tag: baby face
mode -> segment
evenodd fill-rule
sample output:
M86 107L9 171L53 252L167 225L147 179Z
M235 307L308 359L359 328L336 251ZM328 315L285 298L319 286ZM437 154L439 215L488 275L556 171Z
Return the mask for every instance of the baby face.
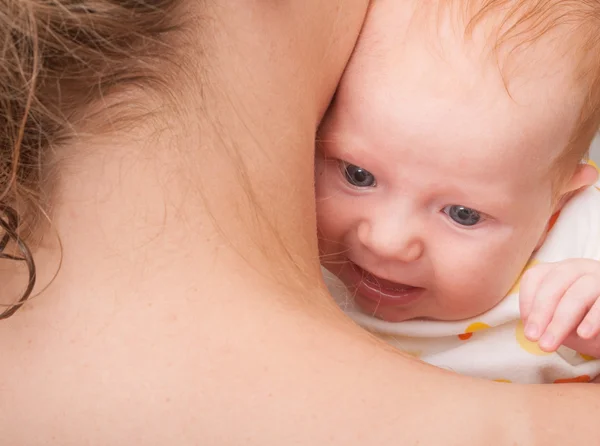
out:
M529 63L519 64L511 75L510 96L495 62L482 61L483 44L478 46L476 37L469 45L455 36L451 23L437 22L434 36L423 35L427 25L417 26L404 1L383 0L374 4L362 37L338 91L336 99L322 125L316 166L317 206L322 263L346 283L362 311L391 322L419 318L456 320L475 316L493 307L506 295L543 236L553 210L551 164L568 143L580 103L574 99L571 77L552 56L554 49L542 41L526 51Z

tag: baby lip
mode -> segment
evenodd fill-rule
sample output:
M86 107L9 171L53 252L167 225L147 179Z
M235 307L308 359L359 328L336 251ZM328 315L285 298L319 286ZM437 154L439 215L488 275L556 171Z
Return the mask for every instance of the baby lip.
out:
M416 288L416 287L410 285L394 282L384 279L380 278L369 273L368 273L363 277L363 281L369 283L377 288L382 290L397 291L397 292L406 291Z
M350 278L351 288L356 291L355 298L356 302L363 312L374 315L383 319L392 321L394 318L381 312L384 308L391 307L403 307L422 299L424 288L399 283L377 277L357 265L353 265L354 275Z
M390 280L384 279L371 273L363 268L353 263L353 267L362 275L361 281L373 288L378 289L382 291L385 290L399 292L408 291L418 287L413 286L408 284L396 282Z

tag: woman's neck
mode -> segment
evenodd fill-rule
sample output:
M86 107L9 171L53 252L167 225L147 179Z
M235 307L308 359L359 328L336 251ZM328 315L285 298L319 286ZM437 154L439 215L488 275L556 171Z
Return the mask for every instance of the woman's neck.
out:
M183 42L178 48L186 54L185 71L179 74L177 99L154 107L153 120L136 129L110 136L79 140L61 149L57 167L61 173L50 218L62 243L63 265L55 283L73 290L110 286L124 293L141 284L172 294L174 285L201 289L206 277L199 279L198 271L215 271L214 280L223 280L227 271L271 282L273 286L318 283L319 272L313 187L313 146L315 129L349 54L327 54L327 46L311 46L311 39L274 40L253 30L276 26L299 28L289 35L306 35L306 28L314 27L314 39L331 40L334 29L320 23L316 15L314 23L297 22L289 16L283 25L279 17L261 10L250 16L247 9L227 4L214 13L227 16L228 29L213 37L212 47L191 51L205 36L188 34L190 46ZM36 252L40 289L48 283L57 266L57 249L49 248ZM329 69L318 75L303 68L306 59L327 61ZM299 93L290 101L290 78ZM247 1L259 10L270 6ZM219 38L224 37L228 45L219 45ZM248 19L260 22L246 27ZM314 95L299 94L310 90ZM248 65L256 68L247 73ZM298 58L288 56L297 52Z
M179 119L181 127L174 125L150 138L144 129L124 135L81 141L63 149L58 164L62 172L55 190L51 216L53 228L46 238L48 247L56 233L61 240L63 264L57 279L68 277L68 286L82 288L121 281L118 287L124 291L133 284L143 284L144 288L158 276L177 274L184 287L193 286L201 271L214 271L222 267L228 269L248 269L248 273L264 277L278 277L287 281L296 273L293 255L286 266L282 252L297 253L316 260L314 236L304 225L307 219L314 219L311 203L302 203L286 215L276 214L279 200L291 199L292 192L286 192L283 176L274 165L263 173L255 170L234 152L218 147L207 123L187 122ZM35 255L40 275L39 287L47 285L48 275L57 269L57 244L50 248L40 249ZM252 190L262 181L273 183L273 193L258 195ZM302 272L308 271L316 266L299 265ZM293 230L297 238L284 238L296 224ZM178 281L163 280L171 286ZM308 178L313 170L305 169Z

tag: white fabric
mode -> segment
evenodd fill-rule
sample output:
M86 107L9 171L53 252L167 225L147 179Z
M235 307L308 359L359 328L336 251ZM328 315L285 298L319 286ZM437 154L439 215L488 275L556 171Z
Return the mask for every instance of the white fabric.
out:
M499 304L487 312L474 318L455 322L414 320L396 323L383 321L362 313L355 307L352 297L341 283L333 275L324 270L326 281L331 293L344 311L359 324L401 350L415 356L428 363L463 374L492 380L525 383L553 383L560 380L586 381L600 375L600 360L587 357L563 346L557 352L548 354L540 350L537 344L525 339L519 315L518 283ZM529 264L553 262L570 258L586 258L600 260L600 183L582 192L568 202L561 212L545 243Z

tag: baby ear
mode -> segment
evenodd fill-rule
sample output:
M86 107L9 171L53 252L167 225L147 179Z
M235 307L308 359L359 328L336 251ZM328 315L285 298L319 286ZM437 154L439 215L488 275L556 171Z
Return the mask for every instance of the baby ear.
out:
M586 164L579 164L570 179L564 185L560 193L560 197L557 203L554 211L556 212L560 211L565 204L569 201L569 199L579 191L592 185L598 181L598 170L593 165L585 163Z
M545 241L548 233L556 221L561 210L564 206L577 192L594 184L595 184L598 179L598 171L594 166L587 164L579 164L576 169L570 180L566 182L560 193L559 199L556 203L553 214L549 220L547 225L536 246L535 251L537 251Z

